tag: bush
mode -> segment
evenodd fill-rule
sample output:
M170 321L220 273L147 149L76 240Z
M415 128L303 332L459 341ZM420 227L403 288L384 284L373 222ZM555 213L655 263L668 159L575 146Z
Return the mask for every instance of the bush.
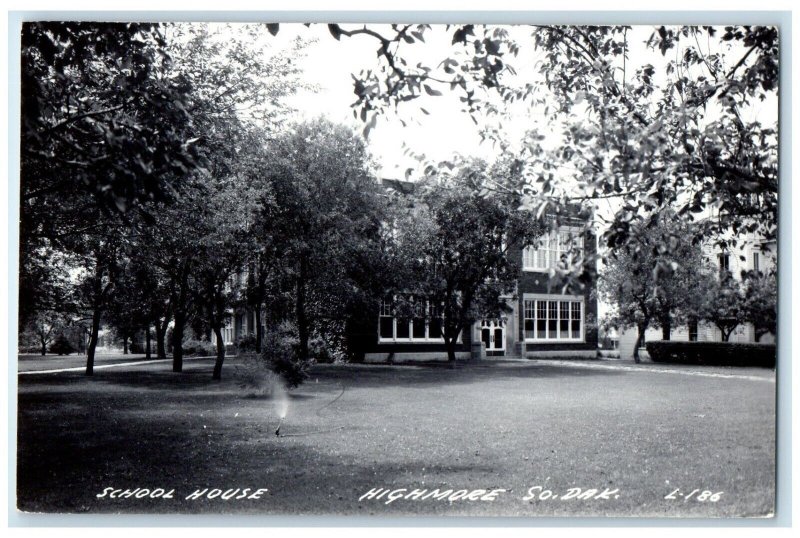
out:
M250 354L241 355L240 360L235 362L234 371L234 378L240 387L249 391L250 395L260 397L269 397L274 395L279 389L277 388L283 381L278 374L272 371L272 365L260 355Z
M336 343L330 342L326 339L320 336L316 336L309 340L309 355L313 358L315 362L324 363L331 363L343 361L346 355Z
M263 349L261 357L273 372L281 376L287 388L294 388L300 385L309 376L308 371L313 363L314 359L304 360L300 359L298 351L299 345L295 327L289 323L284 323L276 327L267 330L264 336Z
M239 352L254 352L256 349L256 338L255 334L248 334L238 339L236 347Z
M654 341L646 343L646 349L651 359L655 362L726 366L750 366L774 368L776 360L776 346L772 344L726 342L690 342L668 341Z
M64 335L59 335L50 347L49 350L50 353L54 353L60 355L68 355L77 351L75 348Z
M210 342L205 340L197 340L190 338L184 338L182 345L184 354L186 356L216 356L216 346Z

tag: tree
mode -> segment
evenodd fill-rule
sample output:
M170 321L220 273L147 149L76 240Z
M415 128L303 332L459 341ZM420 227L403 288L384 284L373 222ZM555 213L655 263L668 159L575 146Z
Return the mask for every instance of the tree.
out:
M40 262L47 249L71 251L87 232L103 228L107 219L138 211L152 199L167 198L171 186L197 165L191 142L191 120L182 101L184 88L176 77L167 76L170 60L164 53L165 44L159 25L137 24L35 22L23 24L21 75L22 116L21 143L21 304L21 321L45 302L49 269Z
M133 340L139 331L145 331L147 342L147 354L149 359L149 333L152 320L151 306L148 300L148 295L152 290L146 286L148 277L146 269L138 264L136 259L131 257L129 252L120 252L117 261L117 272L116 283L109 300L104 318L123 341L123 354L128 354L128 342ZM139 244L130 245L129 250L143 247Z
M48 347L66 326L67 322L62 313L53 310L47 311L39 310L29 321L25 331L20 336L20 340L34 342L40 348L42 357L46 355Z
M753 324L756 341L760 341L761 337L768 333L777 334L777 279L774 270L766 273L748 272L744 277L744 310L746 320Z
M235 163L224 162L222 166L212 167L212 172L216 171L223 179L216 180L197 212L203 217L196 222L203 228L193 229L196 238L191 243L196 250L196 260L193 271L195 284L194 293L197 307L208 327L216 336L217 355L212 378L219 381L225 356L225 346L222 330L230 316L230 310L239 300L243 289L231 283L232 278L243 270L248 259L252 258L256 243L251 230L257 200L266 196L248 176L251 171L247 166L257 161L248 157L243 150Z
M89 376L93 375L95 353L99 338L99 331L103 317L108 308L118 275L117 256L118 250L117 237L96 237L86 243L88 250L83 257L84 261L78 281L74 291L74 301L81 317L80 321L89 321L87 329L89 340L86 353L87 357L85 374Z
M511 249L519 249L532 244L547 230L547 224L530 212L518 211L519 197L484 193L489 182L504 182L520 173L514 161L507 159L490 168L480 160L464 163L451 178L432 183L422 190L418 200L404 218L393 224L397 244L395 262L401 270L396 273L400 278L388 295L394 297L395 316L407 319L424 319L428 322L440 316L442 320L442 333L449 360L455 362L457 341L463 330L480 317L498 317L507 307L501 296L514 292L520 268L510 255Z
M96 195L103 204L124 211L131 205L164 195L169 179L182 176L196 164L186 134L191 122L182 98L186 89L181 80L166 76L170 69L162 27L154 24L70 22L35 22L22 25L22 146L24 166L36 167L36 174L23 174L26 185L22 198L24 202L48 193L73 193L78 189Z
M55 252L77 257L86 282L81 286L80 300L99 326L99 316L106 307L114 285L109 279L115 255L129 250L104 239L110 229L123 240L149 229L148 253L142 253L135 262L160 264L146 280L154 284L148 302L156 330L159 357L165 357L164 340L168 324L174 320L178 336L193 313L189 290L192 259L159 248L175 246L171 238L159 242L155 227L168 221L166 233L173 233L182 223L174 212L166 218L159 214L182 197L196 195L211 154L235 159L240 139L224 139L228 131L217 128L224 123L246 117L250 129L257 120L275 128L287 109L279 101L296 90L297 67L292 64L292 55L265 56L248 38L224 41L209 25L61 23L24 24L22 39L22 137L21 226L20 325L52 301L50 288L57 277L46 260ZM172 366L180 371L183 357L179 341ZM293 51L299 52L303 43L297 42Z
M722 341L727 342L735 328L747 321L747 314L744 301L744 293L741 283L731 273L724 273L717 279L712 279L709 284L705 287L700 308L700 317L713 323L721 332Z
M720 218L704 221L696 232L706 238L717 238L720 231L756 231L767 238L775 238L777 222L777 116L745 121L757 101L765 101L777 111L778 67L778 30L768 26L696 26L640 28L621 26L550 26L512 27L465 24L447 26L453 44L442 57L428 63L414 61L414 47L425 47L426 37L440 30L427 25L393 25L386 29L328 25L334 39L365 37L376 43L378 68L364 70L354 79L354 113L366 123L365 132L374 126L378 115L406 107L423 97L439 96L449 91L458 93L465 111L479 125L491 117L515 114L514 102L533 105L546 117L548 127L558 133L547 148L536 140L527 142L528 184L534 193L525 202L535 211L542 206L608 198L616 201L615 215L601 238L612 251L630 241L633 216L651 217L674 209L686 218L716 207ZM518 80L515 63L537 62L540 81ZM486 127L483 134L501 142L502 129ZM557 177L562 169L571 171L566 184Z
M652 325L661 326L663 339L669 340L671 327L678 322L687 320L702 310L702 291L714 284L714 278L706 267L700 245L692 242L692 227L673 214L663 214L660 219L640 220L631 227L631 241L610 255L600 275L599 290L601 295L615 307L609 323L619 328L636 327L638 332L637 339L634 349L634 361L639 362L638 350L644 343L646 330Z
M377 242L380 225L377 184L368 169L368 158L364 142L346 128L322 119L317 119L297 126L273 140L270 146L270 158L264 171L274 197L274 204L263 204L256 234L271 238L271 248L277 255L279 280L287 285L293 304L292 318L298 330L300 361L309 359L309 342L313 334L322 331L327 321L339 319L341 311L350 304L359 285L354 278L355 253L362 250L365 243Z

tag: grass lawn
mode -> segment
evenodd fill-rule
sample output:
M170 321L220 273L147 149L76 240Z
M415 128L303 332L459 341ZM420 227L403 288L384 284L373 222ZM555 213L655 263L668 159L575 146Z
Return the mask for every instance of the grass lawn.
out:
M623 370L587 368L543 361L474 363L453 369L442 367L317 365L310 380L290 395L288 415L277 438L277 406L273 400L254 397L237 385L233 375L235 360L226 365L221 383L211 381L211 360L187 361L183 374L173 374L168 363L104 369L88 379L77 372L19 376L17 488L19 509L32 512L334 514L350 515L671 516L763 516L772 513L775 497L775 394L774 371L745 369L723 370L734 377L700 377L683 367L679 374L644 368ZM505 489L492 501L417 499L358 499L373 488L479 490ZM268 488L258 499L186 499L194 490ZM104 492L129 488L175 490L171 498L97 498ZM569 498L578 491L610 489L609 499ZM699 499L703 491L722 492L717 502ZM524 500L534 486L535 499ZM698 490L688 501L680 496ZM673 499L664 498L679 488Z

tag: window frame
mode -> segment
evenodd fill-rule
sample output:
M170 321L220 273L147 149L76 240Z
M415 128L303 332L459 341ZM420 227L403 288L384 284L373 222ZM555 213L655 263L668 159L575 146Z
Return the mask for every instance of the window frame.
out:
M541 245L530 245L522 249L522 271L536 272L548 271L557 266L564 254L576 253L581 259L585 254L585 242L582 228L563 226L555 230L551 230L543 237ZM564 234L567 236L565 241Z
M718 253L717 258L719 269L719 274L721 278L727 275L731 274L730 265L730 252L725 251Z
M423 307L428 314L425 319L424 337L414 337L414 320L420 317L408 319L406 323L408 326L408 337L397 338L398 326L401 323L398 316L388 314L393 312L393 307L391 304L387 305L386 299L382 300L379 308L378 323L378 344L393 343L405 343L416 344L433 343L444 344L444 316L443 311L438 317L441 321L441 337L430 337L430 317L432 306L429 301L426 300ZM382 318L388 318L392 320L392 337L384 337L381 333L381 324ZM456 341L461 343L461 333ZM396 296L392 297L393 302Z
M526 343L586 343L586 297L573 295L560 295L524 294L522 301L522 340ZM579 337L573 337L573 321L578 321L580 325ZM562 322L567 322L567 337L562 336ZM539 337L540 329L540 322L544 323L544 337ZM575 318L574 304L580 305L578 313L580 318ZM529 336L527 326L528 321L532 322L531 336ZM555 328L555 337L551 336L551 328L554 324ZM555 306L555 317L550 316ZM539 317L544 312L544 319Z

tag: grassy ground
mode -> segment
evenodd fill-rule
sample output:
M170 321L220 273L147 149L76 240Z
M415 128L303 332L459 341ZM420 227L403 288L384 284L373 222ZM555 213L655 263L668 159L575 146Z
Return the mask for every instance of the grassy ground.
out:
M589 516L762 516L773 511L775 477L775 394L774 371L743 369L677 369L672 373L645 367L632 370L592 369L542 361L496 362L458 367L316 366L308 383L291 393L281 438L273 435L278 422L276 401L252 396L238 386L232 374L236 361L226 365L226 380L211 382L211 360L188 361L183 374L173 374L168 363L101 369L91 379L74 372L19 376L18 447L18 508L36 512L104 512L309 514ZM372 488L442 489L506 489L493 501L385 500L358 499ZM185 499L198 488L269 488L259 499ZM172 499L97 498L107 488L175 489ZM608 499L562 499L571 488L619 489ZM559 498L523 500L535 485ZM697 500L703 490L722 493L718 502ZM678 487L681 495L700 489L691 499L664 499ZM703 377L691 375L695 370L739 377ZM23 359L20 369L43 369Z

